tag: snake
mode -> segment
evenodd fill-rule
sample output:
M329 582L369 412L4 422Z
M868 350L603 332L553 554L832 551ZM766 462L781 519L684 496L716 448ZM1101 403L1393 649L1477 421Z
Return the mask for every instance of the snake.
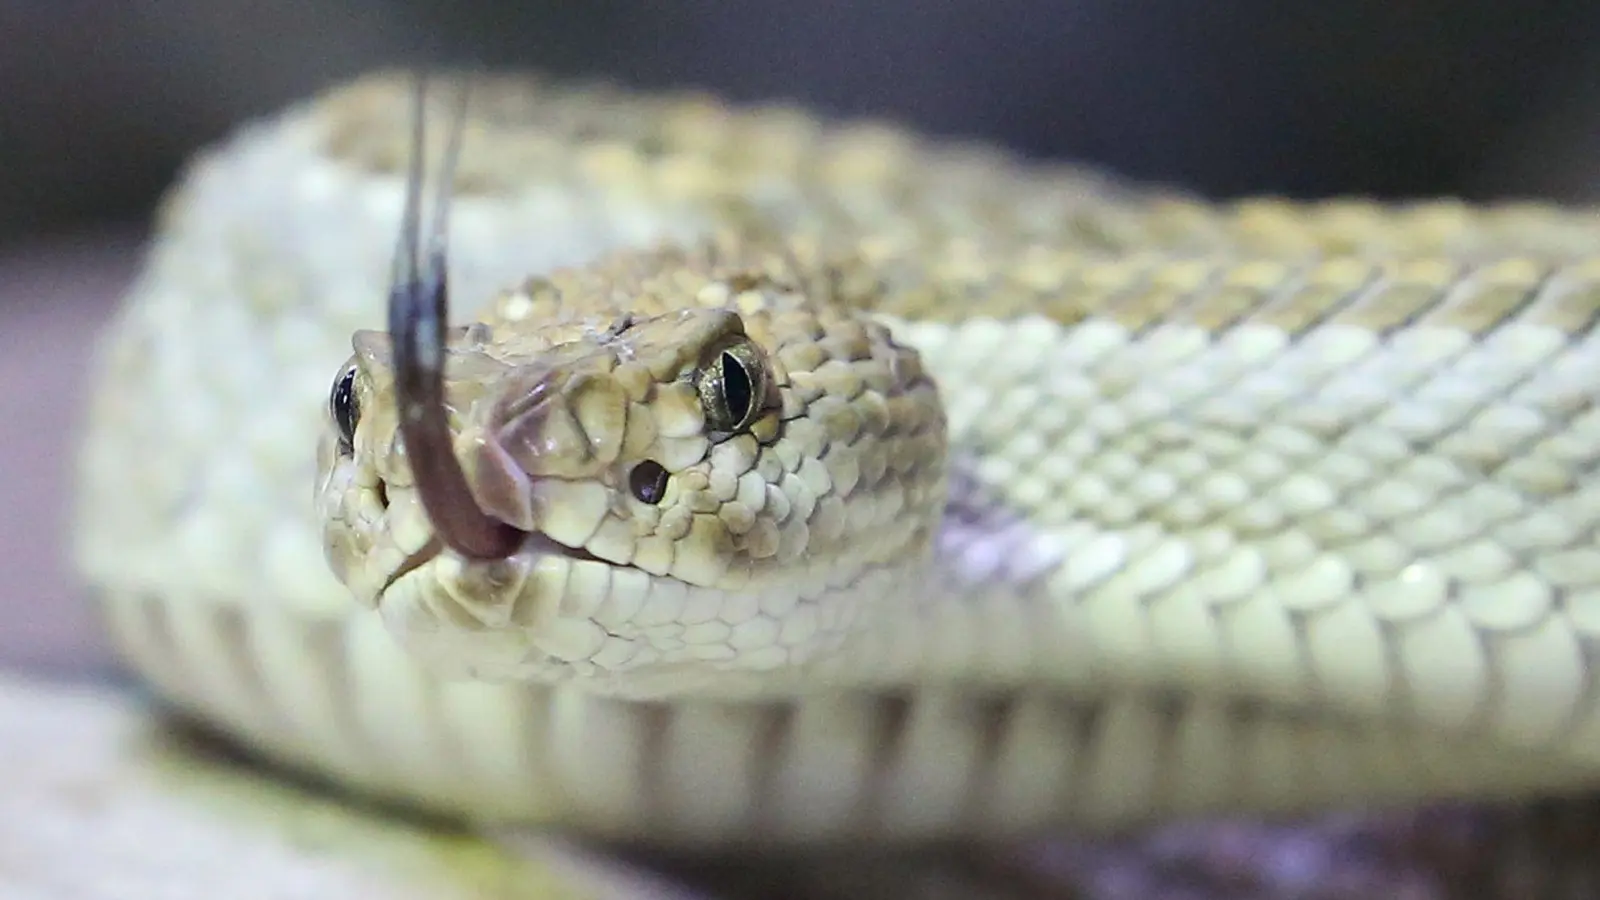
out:
M523 71L436 74L426 98L404 72L366 73L241 127L194 157L161 204L143 265L98 342L77 467L74 559L121 659L171 709L332 790L487 825L549 829L683 848L1000 839L1062 828L1096 832L1165 820L1566 794L1600 782L1600 219L1593 210L1535 201L1211 198L881 120L832 118L790 103L735 104L703 91L637 89ZM423 159L446 160L425 192Z

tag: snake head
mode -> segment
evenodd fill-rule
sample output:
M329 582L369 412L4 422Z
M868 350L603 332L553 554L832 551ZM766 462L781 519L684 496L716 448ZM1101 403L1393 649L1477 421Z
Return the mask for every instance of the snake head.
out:
M505 294L480 324L453 332L446 351L445 396L453 451L476 509L522 534L517 547L498 559L473 558L436 540L398 433L392 356L385 335L362 332L332 388L323 453L333 477L325 476L325 532L333 568L362 600L378 607L392 631L432 665L490 679L583 680L606 691L655 694L719 674L794 669L837 648L855 623L923 564L943 502L944 419L936 391L914 351L893 342L886 328L827 298L738 271L699 270L674 258L640 281L638 257L612 261L613 281L589 272L562 273ZM340 411L345 396L354 397L356 417Z
M481 678L568 681L633 695L736 682L720 675L795 670L839 648L854 623L920 572L943 502L944 418L934 387L915 352L897 344L839 286L853 281L801 269L792 249L713 241L694 250L627 254L529 283L503 296L485 320L451 331L445 220L450 178L443 179L428 229L421 218L424 81L418 79L410 171L389 299L388 335L360 332L331 390L321 485L325 544L332 569L408 649L435 668ZM443 170L454 172L467 98L462 92Z

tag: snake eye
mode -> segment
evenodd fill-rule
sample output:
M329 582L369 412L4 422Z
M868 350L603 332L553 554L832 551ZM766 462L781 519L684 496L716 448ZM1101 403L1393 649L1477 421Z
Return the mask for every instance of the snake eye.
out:
M354 435L359 416L359 406L354 387L358 367L351 365L344 370L335 383L330 398L330 409L339 431L341 449L347 452L353 450Z
M663 466L652 460L646 460L635 466L629 473L629 481L630 489L635 497L642 502L652 505L659 504L663 498L667 488L669 475Z
M768 373L761 355L753 343L746 340L727 346L718 353L712 362L700 371L696 384L708 425L713 431L732 432L747 427L761 410L763 400L768 394Z

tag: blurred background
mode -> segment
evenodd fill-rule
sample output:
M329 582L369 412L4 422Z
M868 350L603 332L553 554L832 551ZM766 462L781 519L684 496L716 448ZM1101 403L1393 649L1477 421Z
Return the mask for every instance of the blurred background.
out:
M1135 176L1169 180L1217 194L1270 191L1304 195L1337 192L1592 195L1600 130L1600 4L1496 0L1359 0L1285 3L1266 0L1034 0L825 2L531 2L527 0L323 0L319 2L0 0L0 241L142 219L185 155L239 122L374 65L425 60L477 61L610 77L640 85L696 85L740 99L792 98L837 113L891 116L937 132L990 136L1032 154L1094 160Z
M1367 193L1390 197L1451 193L1478 199L1529 195L1579 201L1600 196L1600 3L1491 0L1360 0L1286 3L1263 0L1035 0L826 2L533 2L529 0L280 0L129 0L122 2L0 0L0 568L18 588L0 607L0 663L79 672L103 659L63 558L72 445L90 342L134 268L151 207L189 154L242 122L374 66L438 61L527 66L648 86L696 86L739 100L795 100L832 114L886 116L937 134L991 137L1029 155L1087 160L1136 178L1170 182L1214 195Z

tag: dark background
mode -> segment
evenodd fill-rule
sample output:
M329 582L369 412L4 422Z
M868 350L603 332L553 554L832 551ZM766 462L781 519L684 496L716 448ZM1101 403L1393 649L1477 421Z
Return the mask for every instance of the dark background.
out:
M409 0L123 0L0 0L0 243L109 223L140 223L184 156L238 122L374 65L432 60L534 66L563 73L603 75L639 85L694 85L742 99L792 98L832 112L890 116L938 132L991 136L1031 154L1092 160L1134 176L1170 181L1217 195L1265 191L1307 196L1333 193L1593 196L1600 129L1600 3L1500 0L1269 2L1265 0L1112 0L941 2L568 2Z

